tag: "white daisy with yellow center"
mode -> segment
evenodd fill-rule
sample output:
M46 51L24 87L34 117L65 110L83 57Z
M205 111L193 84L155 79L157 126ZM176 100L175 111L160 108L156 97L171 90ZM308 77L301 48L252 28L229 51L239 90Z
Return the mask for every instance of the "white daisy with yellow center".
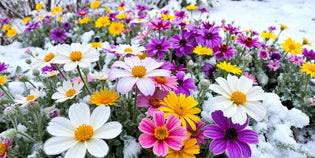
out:
M221 77L217 78L216 81L219 85L215 84L210 85L210 89L221 95L214 97L211 101L211 106L213 106L213 110L222 110L226 117L231 117L232 121L236 123L244 124L247 118L247 114L254 119L258 121L262 120L264 117L266 112L266 108L261 102L264 98L265 95L264 92L260 86L253 86L253 80L249 79L244 76L237 78L236 76L228 75L226 80Z
M84 103L78 103L70 106L69 111L69 119L62 117L56 117L51 120L48 125L47 130L50 134L54 136L46 141L43 149L46 154L51 155L56 155L64 152L67 150L65 154L65 158L84 158L86 154L86 149L93 157L103 157L108 154L109 149L108 144L102 139L112 139L116 137L121 133L122 129L122 125L118 122L115 121L111 122L106 122L109 118L110 114L110 107L104 106L97 106L90 115L90 109L88 105Z
M64 64L64 70L66 71L70 71L76 68L78 65L82 67L86 67L90 66L91 62L93 62L99 60L99 52L89 44L72 43L71 45L64 44L57 46L56 47L56 51L57 53L55 58L54 63L63 64Z
M31 69L41 68L50 64L53 63L56 55L56 50L54 46L51 46L44 54L40 54L36 59L30 66Z
M84 85L81 81L80 83L77 81L75 81L72 85L71 81L65 81L62 86L57 88L57 92L56 92L52 95L52 99L55 99L57 103L58 102L63 102L69 99L72 99L81 92L81 90Z
M115 48L111 50L115 52L115 53L120 55L120 56L133 55L142 55L145 50L146 52L146 48L142 46L136 45L129 45L125 44L121 44L116 48Z
M103 72L97 72L93 74L93 79L102 80L100 81L104 80L107 80L108 78L108 74Z
M26 97L21 97L20 99L14 100L16 104L22 104L21 107L23 107L27 106L28 103L32 101L34 101L41 96L43 89L39 90L37 89L33 89L35 90L31 90L29 95Z

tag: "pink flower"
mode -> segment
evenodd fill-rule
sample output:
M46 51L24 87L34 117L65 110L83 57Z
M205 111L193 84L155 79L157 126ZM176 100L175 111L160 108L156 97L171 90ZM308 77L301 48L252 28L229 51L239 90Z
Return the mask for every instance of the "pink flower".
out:
M187 130L190 134L191 132L191 134L190 138L193 139L195 138L196 139L199 146L201 146L201 144L206 144L205 140L204 139L206 138L204 134L204 131L203 126L206 124L202 121L197 122L199 123L194 122L196 127L196 130L193 130L188 123Z
M6 158L7 156L7 150L11 148L12 146L11 147L12 140L11 139L7 140L0 138L0 143L1 153L0 158Z
M268 66L270 70L275 71L280 67L280 62L277 60L270 60Z
M269 56L269 53L268 52L264 50L260 50L259 52L258 50L258 56L260 59L267 60Z
M147 118L142 119L142 120L139 125L138 129L144 133L139 136L139 142L143 148L149 148L153 147L153 153L158 156L166 156L168 153L168 147L175 150L179 150L183 144L183 142L186 138L186 132L185 128L180 126L181 123L182 122L173 115L170 115L167 120L165 124L164 125L165 120L165 116L163 112L159 111L153 114L153 122L151 119Z
M177 89L177 77L175 76L166 77L162 76L157 76L153 78L151 78L155 85L155 87L159 88L162 91L171 91L173 89Z
M139 95L137 99L138 101L137 107L148 107L149 105L148 114L151 116L153 116L153 113L158 110L159 107L162 106L161 102L163 99L163 98L167 96L169 92L165 91L160 91L159 94L156 90L155 92L151 97L150 95L146 96L142 94Z
M77 82L82 82L82 81L79 75L78 77L73 78L72 77L71 82L79 81ZM88 82L91 82L94 78L90 76L88 76Z
M244 73L244 74L246 78L251 79L253 81L253 85L258 85L258 84L254 75L250 74L247 72Z
M296 65L300 65L299 66L303 64L304 62L303 58L298 56L292 55L291 55L287 58Z

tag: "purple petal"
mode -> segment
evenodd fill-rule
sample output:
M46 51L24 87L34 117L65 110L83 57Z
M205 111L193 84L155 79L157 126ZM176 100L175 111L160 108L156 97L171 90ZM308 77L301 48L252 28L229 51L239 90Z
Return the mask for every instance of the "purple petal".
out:
M256 132L251 130L242 130L244 131L240 131L238 134L238 139L241 141L246 142L244 143L256 144L260 141L258 141L258 136Z
M218 126L220 128L223 130L227 129L229 126L229 121L227 117L224 117L223 112L219 110L218 110L214 112L213 111L211 115L213 120Z
M212 151L214 155L218 155L223 153L226 150L227 146L227 142L224 138L222 139L214 139L211 143L209 149L210 150Z
M228 141L227 144L227 149L229 157L230 158L242 158L242 151L240 147L236 141Z
M240 141L237 141L237 142L239 145L242 151L242 155L247 158L250 157L251 157L251 150L248 144L245 143Z
M218 138L223 138L224 136L224 131L220 128L214 125L207 125L204 129L204 135L208 137L209 138L217 139Z

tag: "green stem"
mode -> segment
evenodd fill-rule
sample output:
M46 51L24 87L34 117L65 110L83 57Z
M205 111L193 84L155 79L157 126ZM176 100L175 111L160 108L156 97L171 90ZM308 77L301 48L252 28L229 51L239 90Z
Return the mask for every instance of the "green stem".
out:
M86 89L91 96L92 94L84 78L83 77L79 67L79 64L77 67L77 70L82 81L83 82Z
M36 89L37 88L31 81L27 80L27 82L31 84L33 87L34 88Z
M310 77L307 76L307 79L304 91L304 95L306 91L310 80Z
M17 133L25 137L34 143L36 143L36 140L27 134L19 131L17 131Z
M7 96L10 100L14 101L14 97L10 94L1 86L0 87L0 88Z
M35 113L35 115L37 122L38 133L39 139L40 141L42 138L42 121L40 115L39 117L40 113L39 115L37 110Z
M57 64L53 64L57 69L58 71L67 82L67 78L66 77L62 72Z
M136 123L136 115L137 117L136 112L136 106L137 108L136 104L137 106L137 101L138 89L139 88L135 87L135 97L134 101L133 114L133 122Z
M12 116L10 116L11 120L12 123L15 130L17 131L18 130L17 127L16 119Z

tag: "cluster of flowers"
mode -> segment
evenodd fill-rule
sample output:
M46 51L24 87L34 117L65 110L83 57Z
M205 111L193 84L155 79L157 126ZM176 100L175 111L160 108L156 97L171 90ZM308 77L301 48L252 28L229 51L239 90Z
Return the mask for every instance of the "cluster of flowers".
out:
M53 12L43 16L38 16L37 22L31 23L31 17L26 17L23 21L27 27L24 34L49 28L50 47L38 55L30 50L26 53L35 58L29 64L34 76L31 80L24 74L17 75L17 79L25 84L30 84L33 88L26 88L24 96L18 99L10 93L6 75L0 75L1 98L7 99L3 104L5 124L10 127L0 134L2 139L0 156L6 156L7 152L13 156L24 147L21 141L29 141L37 145L35 153L39 156L65 154L65 157L82 157L87 156L103 157L107 155L121 156L121 145L124 141L125 136L131 136L137 139L143 150L142 154L150 156L177 157L204 157L212 154L217 155L226 152L231 157L239 158L252 156L249 144L258 144L258 134L248 128L249 120L261 121L265 118L266 109L261 102L264 98L264 91L271 91L270 87L275 81L265 81L261 74L271 77L280 76L281 61L283 69L288 66L293 69L300 69L298 83L302 79L306 80L303 98L310 98L314 89L313 85L308 88L310 79L315 76L315 52L302 47L310 43L305 38L303 44L296 42L289 38L280 46L277 42L282 31L288 28L281 24L278 36L274 34L276 28L272 27L260 34L251 30L241 31L231 24L218 24L190 19L186 11L162 11L151 17L147 14L148 6L138 5L136 10L128 10L122 2L114 13L109 7L102 8L99 0L90 4L90 9L80 9L76 12L70 8L74 14L69 17L63 16L63 12L68 12L60 7L52 7ZM80 30L93 30L96 36L88 43L76 43L66 44L66 38L76 41L74 36L81 35ZM213 106L212 119L215 124L204 122L200 116L202 106ZM186 10L194 13L197 8L201 15L209 12L205 9L187 5ZM6 63L0 63L0 73L6 72L7 67ZM42 10L44 4L40 3L35 7L39 14ZM206 99L211 99L211 105L203 104ZM9 150L12 139L16 145ZM28 127L25 131L18 125ZM211 98L211 93L220 95ZM209 149L202 148L210 143ZM212 80L218 83L210 84ZM38 146L38 142L44 142ZM102 139L107 139L107 143Z

